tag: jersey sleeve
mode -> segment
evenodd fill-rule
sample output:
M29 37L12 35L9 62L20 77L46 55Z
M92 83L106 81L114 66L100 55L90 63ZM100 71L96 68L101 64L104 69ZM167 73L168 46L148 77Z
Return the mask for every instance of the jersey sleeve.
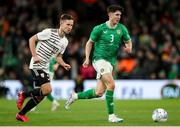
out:
M51 34L51 30L49 29L44 29L44 30L38 33L37 32L37 36L38 40L46 40L50 38Z
M100 35L100 30L101 32L100 26L95 26L92 31L90 35L90 40L93 40L91 41L96 42L98 39Z
M129 33L126 27L123 25L123 40L125 43L130 40L131 40Z

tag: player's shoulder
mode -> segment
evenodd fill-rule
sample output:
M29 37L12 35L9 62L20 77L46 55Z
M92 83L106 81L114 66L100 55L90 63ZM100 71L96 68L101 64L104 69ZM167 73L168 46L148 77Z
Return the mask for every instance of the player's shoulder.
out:
M98 30L103 29L106 27L106 24L104 23L102 23L97 25L93 28L96 29L100 29Z
M51 32L56 33L58 32L58 29L50 28Z
M46 28L41 31L41 32L46 34L50 34L51 32L51 28Z
M122 28L122 29L126 28L125 29L127 28L124 24L120 23L118 23L118 27Z
M42 31L51 33L54 32L52 33L57 33L58 31L58 29L50 28L46 28Z
M102 23L95 26L101 28L106 27L106 23Z

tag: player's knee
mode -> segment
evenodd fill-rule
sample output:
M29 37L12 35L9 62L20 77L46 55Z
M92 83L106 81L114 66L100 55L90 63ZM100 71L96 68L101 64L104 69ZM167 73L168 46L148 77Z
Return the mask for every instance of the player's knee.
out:
M52 88L50 87L48 87L46 91L47 93L47 95L51 93L52 92Z
M107 89L112 90L116 89L115 88L115 84L113 82L112 84L108 84L107 87Z
M52 88L50 87L46 87L46 89L43 89L43 95L46 96L52 92Z

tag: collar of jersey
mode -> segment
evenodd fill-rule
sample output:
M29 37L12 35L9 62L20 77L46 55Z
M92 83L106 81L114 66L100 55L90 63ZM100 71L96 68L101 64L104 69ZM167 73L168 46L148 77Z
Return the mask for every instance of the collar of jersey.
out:
M106 24L109 29L115 29L117 27L117 23L114 27L110 27L109 22L110 21L106 21Z

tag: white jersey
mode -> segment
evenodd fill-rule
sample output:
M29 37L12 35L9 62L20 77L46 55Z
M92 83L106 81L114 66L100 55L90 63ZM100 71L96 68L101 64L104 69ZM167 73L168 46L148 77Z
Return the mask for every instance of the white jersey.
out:
M34 63L32 57L31 59L29 68L31 69L35 69L37 70L41 69L47 73L49 73L49 68L50 58L59 54L63 54L68 44L68 41L66 37L61 38L58 33L58 29L46 29L41 32L37 33L38 42L36 47L36 51L37 55L40 59L40 62L38 63Z

